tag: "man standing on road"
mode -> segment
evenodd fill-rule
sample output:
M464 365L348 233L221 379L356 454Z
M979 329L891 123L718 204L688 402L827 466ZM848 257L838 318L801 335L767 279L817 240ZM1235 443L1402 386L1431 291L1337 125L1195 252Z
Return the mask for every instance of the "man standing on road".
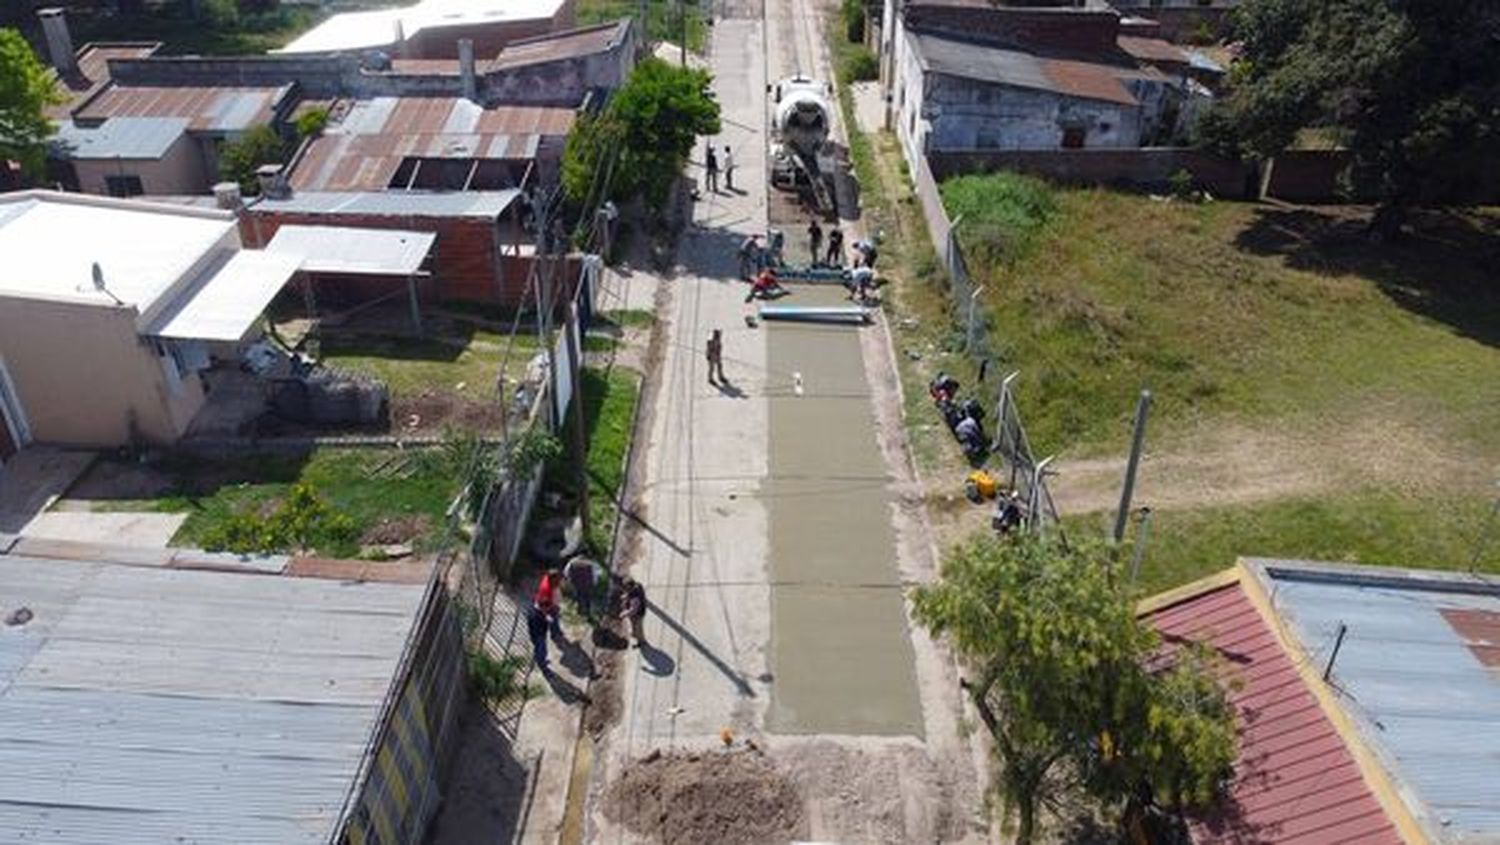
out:
M715 151L711 144L706 144L705 162L706 182L709 191L716 193L718 192L718 180L719 166Z
M843 267L843 232L836 226L830 230L828 238L828 249L826 263L832 267Z
M735 166L732 152L730 146L726 144L724 147L723 160L723 166L726 190L730 191L734 191L733 176Z
M723 372L722 354L723 350L722 331L716 327L707 342L706 353L709 373L707 378L711 384L718 383L728 384Z
M816 217L811 219L808 228L808 233L810 244L811 265L815 267L820 263L822 257L821 253L823 234L822 229Z
M576 606L582 616L592 624L594 620L593 606L596 589L596 565L590 560L582 556L576 556L567 563L563 571L564 578L568 583Z
M631 635L635 641L634 646L639 647L645 644L643 622L647 607L646 595L643 586L633 578L626 576L623 581L623 598L621 612L621 617L629 620Z

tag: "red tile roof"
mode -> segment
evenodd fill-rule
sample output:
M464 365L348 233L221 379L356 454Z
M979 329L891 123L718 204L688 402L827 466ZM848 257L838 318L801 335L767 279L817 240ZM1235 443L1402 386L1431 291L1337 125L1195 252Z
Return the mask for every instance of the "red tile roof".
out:
M1400 845L1402 839L1364 779L1358 765L1268 625L1238 583L1215 588L1149 613L1147 618L1161 634L1168 649L1190 640L1210 645L1222 658L1226 674L1240 682L1229 694L1238 714L1240 747L1233 780L1219 810L1190 820L1189 829L1196 843L1327 845L1347 842L1374 845Z

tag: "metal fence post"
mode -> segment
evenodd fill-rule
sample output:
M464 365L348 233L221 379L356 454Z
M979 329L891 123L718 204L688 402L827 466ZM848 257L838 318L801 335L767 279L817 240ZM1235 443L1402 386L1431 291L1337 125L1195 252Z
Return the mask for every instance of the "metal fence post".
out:
M1114 541L1117 545L1123 540L1141 454L1152 397L1150 389L1143 389L1140 394L1136 411L1131 451L1128 461L1114 532Z
M982 284L969 295L968 307L966 337L966 343L965 350L966 354L972 354L977 304L977 299L985 288Z

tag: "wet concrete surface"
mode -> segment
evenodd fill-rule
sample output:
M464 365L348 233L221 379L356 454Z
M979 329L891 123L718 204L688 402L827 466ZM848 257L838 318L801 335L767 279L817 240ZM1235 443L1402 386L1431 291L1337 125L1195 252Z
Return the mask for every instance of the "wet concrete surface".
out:
M798 323L768 323L768 365L777 383L789 385L801 373L802 396L789 388L775 391L770 398L770 477L761 491L770 517L773 692L767 726L775 732L922 736L923 725L895 555L889 478L876 439L870 393L860 347L859 327ZM847 305L842 287L793 285L786 305Z

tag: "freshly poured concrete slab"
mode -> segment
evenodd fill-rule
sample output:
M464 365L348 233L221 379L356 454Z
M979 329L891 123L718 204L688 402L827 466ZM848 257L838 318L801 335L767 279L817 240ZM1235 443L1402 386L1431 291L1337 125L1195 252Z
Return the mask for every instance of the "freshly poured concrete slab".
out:
M792 383L799 375L803 393L776 391L770 400L770 477L761 490L770 517L773 692L767 725L774 732L921 736L923 723L896 559L889 480L877 442L857 326L768 325L769 367L774 378ZM833 305L844 299L839 289L797 286L793 298L803 305Z

